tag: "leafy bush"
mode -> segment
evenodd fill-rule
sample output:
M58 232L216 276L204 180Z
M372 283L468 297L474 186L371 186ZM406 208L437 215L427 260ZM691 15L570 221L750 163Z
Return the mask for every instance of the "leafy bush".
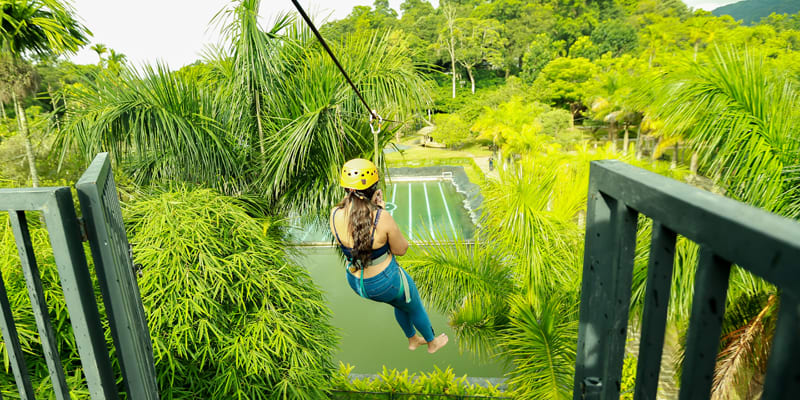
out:
M332 370L331 353L336 343L333 329L329 323L329 312L318 289L312 282L305 269L287 262L285 245L275 220L254 220L236 200L207 189L182 190L161 194L133 203L128 209L129 236L134 247L135 259L144 268L139 284L150 328L159 383L164 399L186 398L219 399L239 398L254 399L282 398L315 399L324 397Z
M469 383L465 376L456 377L452 369L448 367L444 371L437 367L432 373L409 374L408 370L399 371L395 369L388 370L385 366L382 372L375 378L370 377L353 379L349 376L354 366L340 364L338 372L333 376L332 381L333 390L344 392L400 393L410 393L428 395L474 396L497 397L505 396L504 392L499 389L499 385L493 385L487 382L487 387Z
M457 148L463 145L473 137L471 132L469 123L463 120L459 114L436 114L433 119L436 128L432 135L438 141L452 148Z

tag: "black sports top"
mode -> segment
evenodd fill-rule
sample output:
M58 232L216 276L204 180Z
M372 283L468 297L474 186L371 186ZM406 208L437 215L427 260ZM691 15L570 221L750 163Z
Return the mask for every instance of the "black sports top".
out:
M343 245L338 235L335 225L335 220L332 223L335 235L341 249L346 258L352 263L353 261L353 248ZM390 249L388 240L382 247L372 250L371 259L374 260L382 256L387 253ZM378 221L382 210L378 209L376 213L371 236L371 242L374 242L374 236ZM336 211L337 213L340 208L336 208L333 213L332 219L335 219Z

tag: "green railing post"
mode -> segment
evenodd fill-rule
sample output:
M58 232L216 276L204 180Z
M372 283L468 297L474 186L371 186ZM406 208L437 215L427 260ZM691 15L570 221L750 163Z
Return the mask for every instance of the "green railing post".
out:
M54 203L43 210L58 271L76 342L80 355L82 367L87 379L89 391L93 399L118 399L117 389L110 362L103 329L101 324L92 282L89 273L81 238L81 234L70 189L63 187L54 190Z
M112 335L120 362L123 381L130 399L135 400L155 400L159 398L151 340L134 269L129 251L130 247L127 238L108 153L101 153L96 156L92 163L79 180L76 185L95 267L107 312Z
M645 302L642 324L642 329L637 367L637 376L634 396L634 400L644 400L656 398L664 340L667 314L669 303L676 239L676 234L657 221L652 225L652 236L647 274Z
M0 272L0 312L2 332L4 341L10 364L21 399L28 400L35 400L29 375L22 351L16 327L9 302L4 280Z
M35 319L56 399L61 400L70 400L69 391L66 384L66 380L57 345L54 332L50 318L39 271L34 254L25 213L24 211L14 211L9 213L11 225L15 236L23 272Z
M691 317L687 335L687 340L681 384L692 390L680 390L680 400L700 399L708 399L711 393L712 379L716 362L725 307L727 290L731 264L720 258L707 246L701 246L699 256L694 288Z
M800 344L798 340L800 333L800 303L796 295L782 293L777 325L767 368L767 373L764 388L763 399L778 400L785 400L796 399L800 389Z
M586 385L585 380L597 380L598 384L590 389L599 389L605 398L619 397L630 297L637 224L637 213L621 202L598 191L596 186L590 185L587 207L587 219L579 330L576 364L576 377L573 389L573 399L579 400L585 397Z

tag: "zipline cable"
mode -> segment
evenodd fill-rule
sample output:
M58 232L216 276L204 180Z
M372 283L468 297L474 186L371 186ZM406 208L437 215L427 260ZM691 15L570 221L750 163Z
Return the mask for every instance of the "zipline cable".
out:
M333 61L357 95L358 97L369 112L371 121L376 120L383 121L380 117L367 103L358 89L352 81L342 66L317 29L297 0L292 0L292 2L298 11L329 55Z

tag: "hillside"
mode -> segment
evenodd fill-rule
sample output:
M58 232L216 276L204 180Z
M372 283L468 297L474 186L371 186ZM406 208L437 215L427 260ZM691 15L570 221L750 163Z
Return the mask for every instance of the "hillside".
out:
M712 14L716 16L725 15L729 15L738 20L743 20L744 23L749 25L759 21L763 17L767 16L774 12L779 14L784 13L794 14L800 11L800 0L746 0L720 7L713 10Z

